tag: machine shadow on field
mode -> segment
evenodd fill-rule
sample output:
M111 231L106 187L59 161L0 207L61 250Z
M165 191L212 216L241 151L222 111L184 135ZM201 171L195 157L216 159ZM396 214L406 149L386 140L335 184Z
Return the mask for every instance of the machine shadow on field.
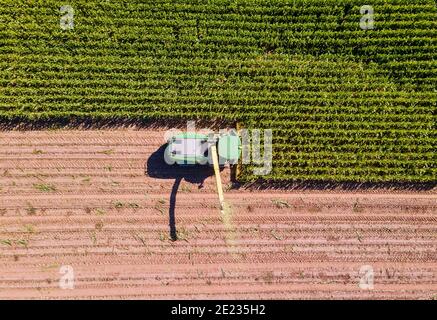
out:
M203 184L206 178L214 175L214 171L212 167L207 165L182 166L176 165L168 165L164 159L164 154L167 144L162 146L149 157L145 165L145 175L158 179L168 179L175 180L170 194L169 211L170 240L174 241L177 240L177 233L175 217L176 197L178 190L182 180L186 181L193 184L197 184L199 189L203 187Z

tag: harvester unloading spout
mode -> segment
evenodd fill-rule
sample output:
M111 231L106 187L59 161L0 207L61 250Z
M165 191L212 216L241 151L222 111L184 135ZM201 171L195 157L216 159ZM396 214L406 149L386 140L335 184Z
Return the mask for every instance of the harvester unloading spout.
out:
M220 173L218 156L217 149L215 145L212 145L210 148L211 155L213 163L213 165L215 176L217 191L219 199L220 207L221 214L224 214L224 205L225 205L224 201L224 197L222 183Z

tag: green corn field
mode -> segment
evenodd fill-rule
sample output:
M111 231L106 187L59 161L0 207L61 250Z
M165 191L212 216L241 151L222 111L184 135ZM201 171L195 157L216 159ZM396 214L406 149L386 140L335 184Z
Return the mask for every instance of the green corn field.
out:
M240 180L248 182L260 179L275 181L430 182L435 184L437 175L437 10L435 0L265 0L114 0L108 1L80 0L62 1L2 0L0 7L0 121L26 121L78 117L93 119L109 119L115 117L130 119L216 119L241 123L245 128L273 129L273 168L268 175L260 177L253 174L254 165L243 165ZM66 31L60 27L60 7L69 4L74 10L74 28ZM359 25L363 15L359 10L364 4L374 7L374 29L363 30Z

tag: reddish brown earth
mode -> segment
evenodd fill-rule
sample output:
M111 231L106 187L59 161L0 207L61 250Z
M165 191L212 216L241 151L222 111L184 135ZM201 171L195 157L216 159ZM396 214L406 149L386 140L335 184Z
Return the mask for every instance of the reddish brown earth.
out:
M176 197L175 216L177 241L171 241L169 222L170 194L178 172L169 172L157 162L159 154L152 155L163 143L163 130L109 130L108 131L20 131L0 132L0 298L74 298L122 299L143 298L149 299L170 298L194 299L209 298L259 298L263 299L354 298L436 299L437 295L437 193L433 190L425 193L349 192L322 192L227 190L225 196L232 209L228 217L220 217L213 176L206 177L203 188L199 189L198 172L184 173ZM374 271L374 288L370 290L359 289L360 269L364 265L371 265ZM73 290L59 288L61 266L73 267L75 279ZM225 185L229 185L229 169L222 172Z

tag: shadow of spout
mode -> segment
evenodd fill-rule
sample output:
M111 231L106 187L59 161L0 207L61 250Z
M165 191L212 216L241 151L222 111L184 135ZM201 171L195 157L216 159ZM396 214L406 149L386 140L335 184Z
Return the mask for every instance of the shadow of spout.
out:
M182 179L180 177L176 178L171 191L169 209L169 220L170 234L170 238L173 242L177 240L177 233L175 217L176 198L177 192L178 190Z
M200 165L187 166L169 165L165 163L164 156L165 149L167 145L163 145L151 155L145 164L145 175L157 179L161 179L174 180L170 195L169 214L170 240L174 241L177 240L176 215L176 199L178 190L183 179L188 183L196 184L200 188L202 187L205 180L207 178L214 175L214 171L212 167L207 165L202 166Z

